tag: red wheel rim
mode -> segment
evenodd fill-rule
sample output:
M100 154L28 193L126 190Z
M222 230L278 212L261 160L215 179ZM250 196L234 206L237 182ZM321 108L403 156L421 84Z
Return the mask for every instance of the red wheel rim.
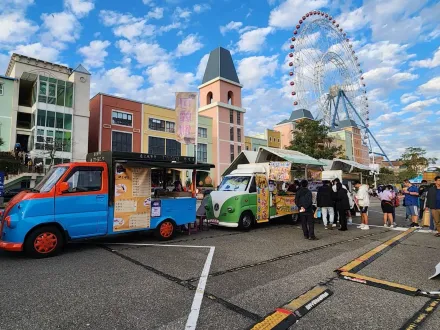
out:
M173 224L170 222L165 222L161 224L160 231L160 235L165 238L169 238L172 235L173 231Z
M44 232L37 236L34 242L34 247L37 252L42 254L46 254L51 252L56 248L57 244L57 236L54 234L50 232Z

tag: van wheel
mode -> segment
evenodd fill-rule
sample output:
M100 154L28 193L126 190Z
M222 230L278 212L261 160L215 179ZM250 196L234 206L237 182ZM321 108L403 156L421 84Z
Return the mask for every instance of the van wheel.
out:
M24 245L24 249L25 253L34 258L43 258L52 257L58 254L61 250L64 244L64 239L62 234L56 227L52 226L46 226L37 228L30 233L26 239Z
M155 231L155 234L158 239L163 241L170 240L174 237L175 229L176 225L175 224L172 220L165 220L159 224Z
M246 231L250 230L254 222L254 218L252 213L250 212L243 212L240 217L239 222L239 228Z

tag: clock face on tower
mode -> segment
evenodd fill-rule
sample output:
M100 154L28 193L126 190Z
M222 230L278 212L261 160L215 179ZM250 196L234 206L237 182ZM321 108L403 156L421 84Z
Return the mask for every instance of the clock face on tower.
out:
M86 78L84 77L80 77L80 81L84 83L86 82Z

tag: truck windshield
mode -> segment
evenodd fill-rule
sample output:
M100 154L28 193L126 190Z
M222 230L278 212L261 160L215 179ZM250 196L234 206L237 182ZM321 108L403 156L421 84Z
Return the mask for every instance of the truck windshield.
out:
M43 179L34 189L40 192L49 192L52 188L66 171L69 167L53 167Z
M218 190L221 191L246 191L247 188L251 178L250 176L226 176L222 181L220 185Z

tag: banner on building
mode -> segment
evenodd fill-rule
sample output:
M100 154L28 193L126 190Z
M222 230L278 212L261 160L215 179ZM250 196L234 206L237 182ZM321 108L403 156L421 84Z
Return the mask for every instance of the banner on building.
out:
M186 144L196 144L197 124L197 93L189 92L180 92L176 94L176 114L177 118L176 129L176 140L181 143Z
M289 162L270 162L269 165L269 179L272 180L280 182L290 182L291 178L290 173L291 167L291 163Z

